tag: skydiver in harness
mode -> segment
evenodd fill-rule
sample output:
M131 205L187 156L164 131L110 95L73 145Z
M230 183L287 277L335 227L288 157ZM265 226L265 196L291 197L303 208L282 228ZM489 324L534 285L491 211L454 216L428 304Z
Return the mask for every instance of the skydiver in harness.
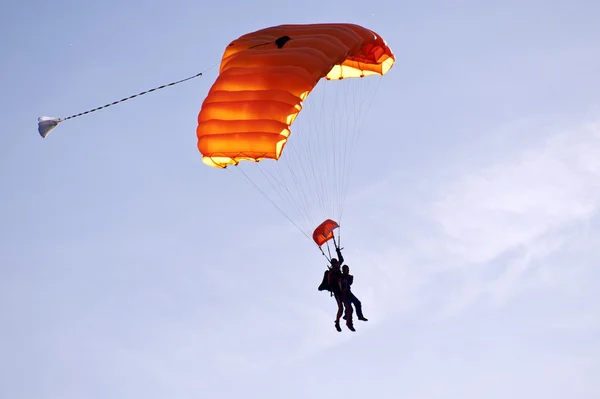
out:
M335 320L335 327L338 332L342 332L339 322L345 307L347 312L346 325L351 331L355 331L352 322L351 314L352 310L351 304L347 301L342 293L342 277L341 266L344 260L339 244L336 240L333 231L339 227L338 223L331 219L327 219L317 227L313 233L313 240L318 246L324 256L329 259L322 249L322 245L332 239L338 258L331 258L330 265L324 273L323 279L318 288L319 291L328 290L331 295L335 297L338 308Z
M342 291L342 278L343 276L340 267L344 260L341 249L336 246L336 251L338 258L333 258L330 260L331 266L325 271L323 280L318 289L321 291L323 290L327 290L331 292L335 298L338 308L334 324L337 331L341 333L340 320L345 308L346 310L346 314L345 318L347 327L352 331L355 331L352 321L352 310L351 303L346 298Z
M360 300L353 294L351 290L351 286L353 282L353 275L349 274L349 266L345 264L342 266L342 270L341 285L342 295L344 299L344 304L354 305L357 315L358 320L364 321L368 321L368 319L364 317L362 310L362 305ZM351 321L352 313L352 309L351 306L348 313L348 308L344 319L348 320L349 317Z

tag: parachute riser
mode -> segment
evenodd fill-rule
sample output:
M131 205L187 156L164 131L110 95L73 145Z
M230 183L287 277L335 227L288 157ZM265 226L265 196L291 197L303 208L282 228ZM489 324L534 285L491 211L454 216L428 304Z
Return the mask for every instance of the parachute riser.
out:
M330 262L333 257L332 256L331 249L329 243L327 243L327 254L324 252L322 247L318 247L324 257ZM340 249L341 249L340 244L339 235L337 242L336 239L335 235L332 231L332 240L334 244L334 247L336 251Z
M335 249L338 250L339 248L338 243L336 241L335 235L336 234L332 233L332 241L333 239Z

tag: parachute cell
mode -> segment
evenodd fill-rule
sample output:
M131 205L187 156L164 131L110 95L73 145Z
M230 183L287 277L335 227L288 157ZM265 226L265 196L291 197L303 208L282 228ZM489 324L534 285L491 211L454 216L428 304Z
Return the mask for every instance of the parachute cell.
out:
M350 24L311 24L307 25L283 25L259 30L242 36L228 45L221 60L220 73L210 90L199 113L197 130L198 148L203 156L203 162L210 166L223 168L246 160L279 159L290 135L290 127L302 109L303 102L321 79L334 80L363 77L370 75L383 75L388 72L395 62L394 56L384 40L372 31L361 26Z

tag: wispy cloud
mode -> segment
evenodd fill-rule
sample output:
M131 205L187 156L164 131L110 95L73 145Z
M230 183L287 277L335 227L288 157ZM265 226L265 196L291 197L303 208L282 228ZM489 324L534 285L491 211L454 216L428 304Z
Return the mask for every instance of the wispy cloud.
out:
M467 262L488 261L506 251L521 245L525 245L554 229L559 229L566 224L591 217L600 205L600 126L589 124L550 137L538 148L530 149L515 157L470 173L442 187L444 197L434 206L434 216L451 242L447 249Z
M461 167L445 174L443 180L433 175L427 184L415 183L413 187L400 189L393 178L374 185L380 195L372 196L369 188L356 198L357 202L368 201L374 212L360 217L362 234L367 236L374 231L385 232L378 235L384 246L353 256L359 268L363 295L383 313L391 309L410 310L426 304L432 294L430 284L443 273L455 271L454 277L446 277L454 282L437 293L444 296L444 314L455 314L484 295L496 303L501 303L510 297L522 276L535 265L543 266L543 261L569 242L572 226L589 221L600 210L600 123L577 123L573 127L548 129L547 123L538 122L539 129L550 133L542 137L536 130L536 124L530 122L512 124L512 130L504 129L501 136L493 136L488 140L500 148L506 147L506 141L519 142L519 137L528 136L527 145L504 156L488 145L489 163L481 153L473 162L462 162ZM358 229L347 234L361 234Z
M491 278L474 272L475 277L466 284L461 297L449 307L455 312L487 292L497 301L506 299L519 278L538 260L543 259L559 249L568 238L563 232L574 224L584 222L594 216L600 207L600 125L596 123L586 123L552 134L536 146L532 146L509 158L466 173L462 176L440 187L441 199L435 202L432 209L432 217L439 224L442 235L440 252L455 260L454 265L464 267L476 265L496 269ZM528 131L516 131L506 137L513 140Z

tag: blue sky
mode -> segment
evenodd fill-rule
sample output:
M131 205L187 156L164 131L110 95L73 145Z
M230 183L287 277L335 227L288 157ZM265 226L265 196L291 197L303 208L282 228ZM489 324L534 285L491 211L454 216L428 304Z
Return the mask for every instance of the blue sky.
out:
M598 49L600 4L594 1L416 2L265 2L108 2L8 3L0 18L2 132L0 150L0 397L13 399L180 398L226 398L244 396L271 398L388 397L419 398L592 398L600 396L600 294L596 288L600 255L600 53ZM196 147L196 116L217 71L212 68L204 77L64 123L43 140L36 133L38 115L66 116L208 69L220 60L225 45L242 34L274 24L351 21L375 30L385 38L397 56L397 64L383 80L362 131L361 154L377 154L379 163L355 161L344 212L344 251L369 323L356 322L357 332L333 330L335 302L317 289L325 264L322 255L254 189L203 165Z

